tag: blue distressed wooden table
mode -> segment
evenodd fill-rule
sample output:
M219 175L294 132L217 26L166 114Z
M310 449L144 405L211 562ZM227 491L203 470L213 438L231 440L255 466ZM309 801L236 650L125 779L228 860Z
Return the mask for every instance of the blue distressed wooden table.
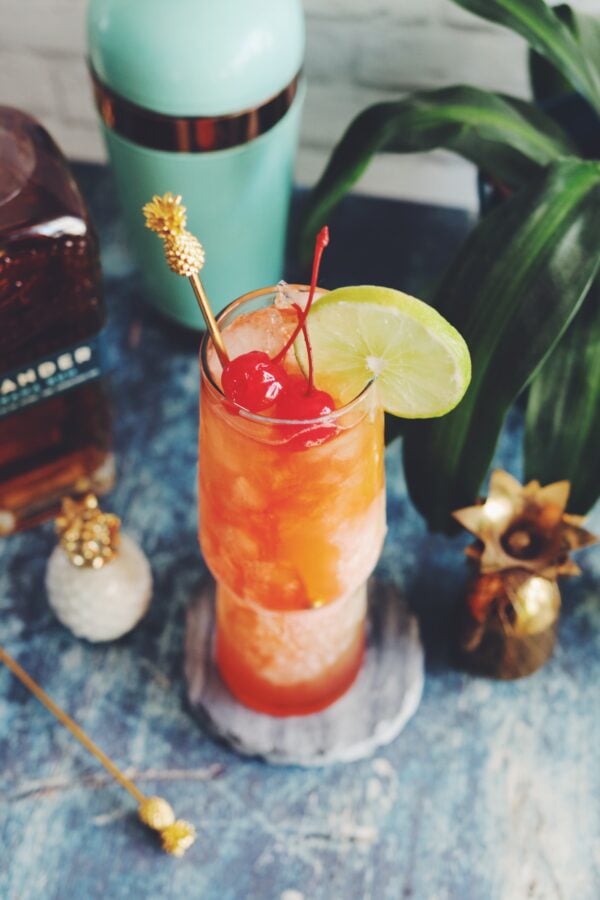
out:
M542 671L518 683L494 683L453 670L448 647L454 604L464 585L463 540L429 536L406 496L397 441L388 448L389 533L379 570L399 583L421 620L427 655L427 681L421 707L397 741L368 761L321 770L281 769L240 758L206 738L186 712L182 674L183 621L186 603L206 571L196 545L195 477L197 410L196 339L162 322L144 306L116 211L110 178L103 168L76 168L100 229L109 314L108 340L114 398L118 484L108 503L150 556L156 583L152 610L135 632L116 643L98 647L76 640L54 620L44 599L43 570L54 540L50 524L0 544L0 641L146 791L168 797L179 815L196 823L199 839L182 861L166 857L136 818L131 800L5 670L0 672L0 898L11 900L63 900L95 898L202 898L206 900L400 900L522 900L592 900L600 896L600 711L597 685L600 666L600 550L593 548L580 556L585 575L563 586L564 607L558 651ZM418 292L438 272L470 226L465 213L361 198L348 198L331 224L333 240L324 265L323 284L378 282ZM499 447L498 461L520 475L518 409L511 417ZM302 275L290 260L289 280ZM598 509L589 524L600 529Z

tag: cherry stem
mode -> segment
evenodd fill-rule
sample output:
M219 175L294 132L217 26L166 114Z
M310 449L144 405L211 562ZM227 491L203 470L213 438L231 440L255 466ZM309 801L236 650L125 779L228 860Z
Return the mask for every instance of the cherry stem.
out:
M309 338L308 331L305 321L302 324L302 333L305 341L308 361L308 388L306 393L308 397L314 389L314 368L311 344Z
M308 299L304 309L295 328L290 337L284 346L274 358L273 361L277 363L281 361L292 346L304 327L315 293L322 254L329 241L329 231L326 225L319 232L316 239L310 288Z

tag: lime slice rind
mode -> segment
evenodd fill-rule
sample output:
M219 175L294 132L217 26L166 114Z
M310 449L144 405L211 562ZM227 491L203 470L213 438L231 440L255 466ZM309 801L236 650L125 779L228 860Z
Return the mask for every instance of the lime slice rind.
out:
M313 304L307 323L313 352L316 385L329 392L342 404L350 402L374 379L379 402L386 411L403 418L428 418L444 415L460 402L470 382L471 364L468 348L460 333L434 309L422 301L393 289L371 286L359 286L339 289L323 296ZM303 370L308 369L305 342L299 338L295 346L296 357Z

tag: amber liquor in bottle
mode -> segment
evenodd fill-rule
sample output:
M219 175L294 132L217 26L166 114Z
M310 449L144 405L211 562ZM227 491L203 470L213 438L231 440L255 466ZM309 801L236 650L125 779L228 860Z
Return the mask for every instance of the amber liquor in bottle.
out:
M92 489L99 492L110 488L113 479L108 402L101 379L100 336L104 321L97 239L83 200L66 161L49 135L33 118L17 110L0 106L0 535L33 525L54 513L63 495Z

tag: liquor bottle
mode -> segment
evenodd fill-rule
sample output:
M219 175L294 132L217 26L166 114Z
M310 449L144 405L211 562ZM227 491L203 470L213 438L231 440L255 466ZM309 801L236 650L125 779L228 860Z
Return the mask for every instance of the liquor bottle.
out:
M0 536L32 525L55 513L64 494L89 490L102 493L112 485L114 467L110 450L109 406L100 377L99 333L104 323L97 238L83 200L66 161L51 137L32 117L16 109L0 107Z

